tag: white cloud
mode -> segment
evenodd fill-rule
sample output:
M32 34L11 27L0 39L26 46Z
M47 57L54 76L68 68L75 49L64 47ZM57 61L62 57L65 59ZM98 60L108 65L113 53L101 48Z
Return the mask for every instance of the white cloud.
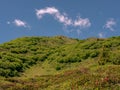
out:
M98 34L99 38L103 38L104 36L102 32L101 32Z
M51 14L51 15L59 13L59 12L56 8L52 7L46 7L48 8L37 10L36 9L36 14L38 18L43 18L41 17L45 14Z
M84 19L79 17L78 19L74 21L74 26L76 26L83 27L84 28L92 26L91 25L91 24L88 18L86 18Z
M18 27L23 27L31 29L30 28L30 27L26 22L19 19L15 19L13 22L13 24L14 24ZM6 22L9 24L10 24L10 22Z
M27 23L21 20L17 19L15 19L13 23L17 26L20 27L27 27Z
M7 21L7 24L11 24L11 22L9 21Z
M80 37L81 31L82 30L77 30L78 37L79 35Z
M55 17L55 19L56 19L61 23L62 23L66 26L70 26L82 28L86 28L91 26L90 20L87 18L81 18L79 17L78 19L74 20L70 19L72 18L67 18L69 17L65 14L61 14L59 10L54 7L47 7L43 9L36 10L36 14L39 19L41 19L42 18L44 14L49 14Z
M59 13L58 12L55 16L55 17L57 20L65 25L72 25L72 20L70 19L65 15L63 15Z
M53 7L46 7L48 8L37 10L36 9L36 14L39 19L41 19L42 18L44 14L49 14L54 16L57 20L65 25L71 25L72 24L72 20L67 17L66 15L62 15L59 11L59 10Z
M109 29L109 30L114 31L113 25L114 27L116 25L116 21L112 18L110 19L107 21L106 20L106 25L105 23L104 28Z

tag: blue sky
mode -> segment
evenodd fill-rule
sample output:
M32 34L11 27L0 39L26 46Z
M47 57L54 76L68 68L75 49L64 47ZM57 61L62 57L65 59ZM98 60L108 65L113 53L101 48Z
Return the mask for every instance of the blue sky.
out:
M114 36L119 36L120 34L120 10L119 12L120 6L120 0L74 0L76 1L70 0L1 0L0 3L0 43L2 43L19 37L28 36L47 36L64 35L70 37L84 39L90 37L95 37L104 38Z

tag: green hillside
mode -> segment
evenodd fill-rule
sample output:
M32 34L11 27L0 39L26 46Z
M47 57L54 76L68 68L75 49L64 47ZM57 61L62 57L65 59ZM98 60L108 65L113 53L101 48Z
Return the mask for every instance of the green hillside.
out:
M102 39L96 38L90 38L83 40L81 40L70 38L63 36L55 36L53 37L25 37L10 41L0 45L0 90L120 90L120 37L114 37Z

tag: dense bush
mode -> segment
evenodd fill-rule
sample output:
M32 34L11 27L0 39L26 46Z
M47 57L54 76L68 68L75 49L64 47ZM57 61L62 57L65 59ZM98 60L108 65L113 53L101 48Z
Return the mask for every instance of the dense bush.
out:
M61 68L62 67L58 66L57 65L56 70L61 70Z
M116 65L120 65L120 54L119 56L120 50L120 39L119 37L115 37L106 39L103 39L91 38L84 40L73 39L62 36L57 36L53 37L29 37L19 38L15 40L13 40L7 43L1 44L0 47L1 52L0 53L0 71L1 69L0 75L3 76L14 76L18 75L25 70L31 66L39 62L43 63L44 61L49 60L49 62L53 62L61 64L73 63L77 63L88 59L93 59L98 60L99 65L112 64Z

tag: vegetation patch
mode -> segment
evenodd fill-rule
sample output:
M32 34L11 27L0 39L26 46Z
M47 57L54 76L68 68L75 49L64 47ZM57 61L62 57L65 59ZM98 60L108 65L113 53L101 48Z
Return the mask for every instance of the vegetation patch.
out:
M83 40L74 39L65 37L66 36L56 36L54 37L25 37L16 39L6 43L0 45L0 51L1 49L0 56L0 89L7 90L57 90L94 90L92 89L99 90L119 90L120 88L120 37L114 37L103 39L94 38L90 38Z

